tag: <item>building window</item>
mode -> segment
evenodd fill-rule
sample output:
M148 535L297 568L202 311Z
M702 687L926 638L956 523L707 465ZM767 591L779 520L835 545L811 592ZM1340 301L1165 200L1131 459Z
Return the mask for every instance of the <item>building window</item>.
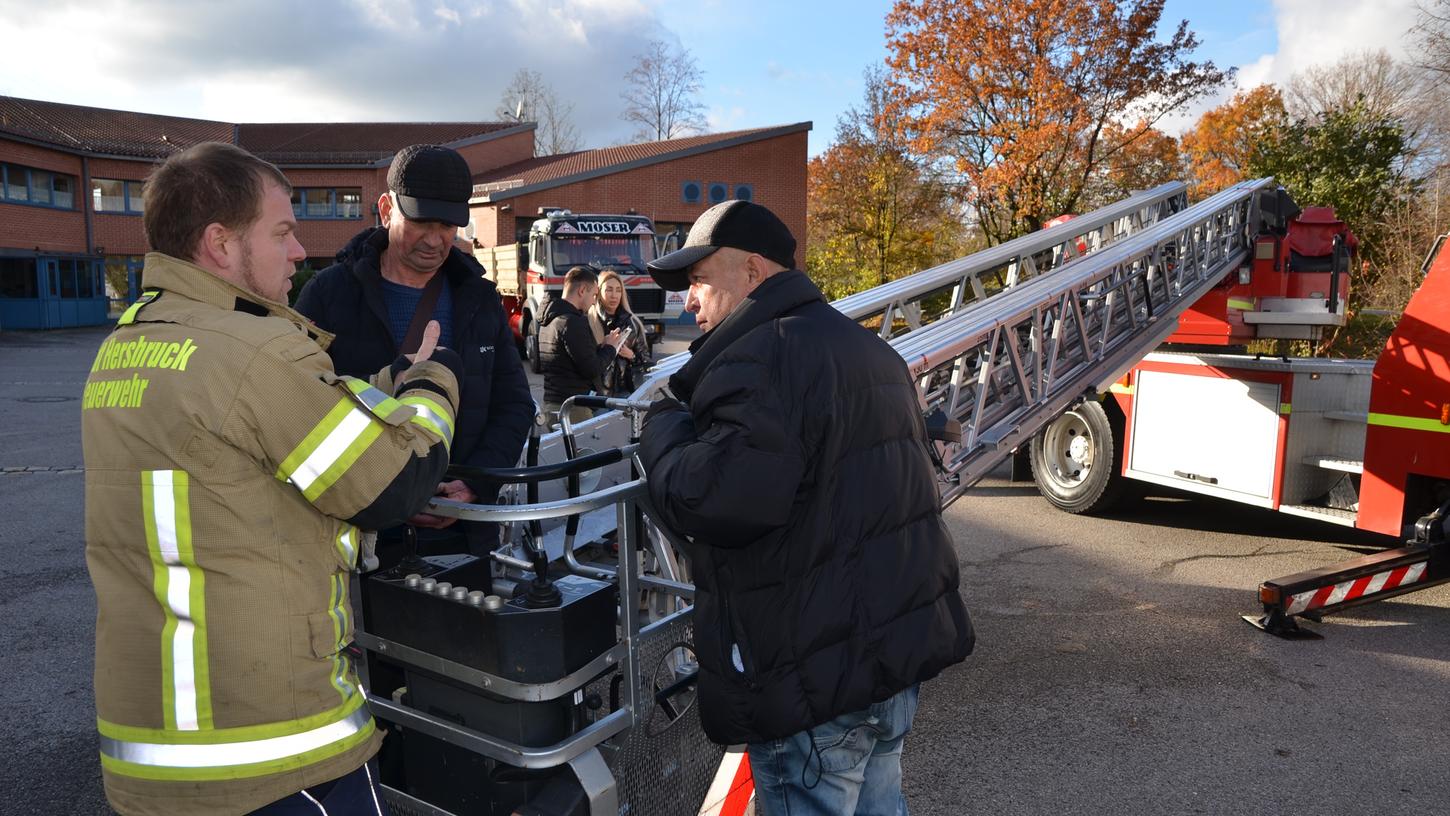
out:
M138 181L92 178L91 183L93 208L94 212L136 214L144 214L143 182Z
M709 201L712 205L724 202L727 198L728 194L727 185L718 183L711 183L708 188L708 193Z
M294 188L291 199L294 216L300 219L360 219L362 214L361 188Z
M34 299L39 297L36 272L35 260L28 258L0 258L0 297Z
M734 188L734 198L738 200L750 202L753 201L753 185L745 184L737 184Z
M7 202L62 209L73 209L76 177L12 164L0 164L0 185L3 189L3 200Z
M694 181L687 181L682 184L682 198L685 203L696 204L700 202L702 194L701 183Z

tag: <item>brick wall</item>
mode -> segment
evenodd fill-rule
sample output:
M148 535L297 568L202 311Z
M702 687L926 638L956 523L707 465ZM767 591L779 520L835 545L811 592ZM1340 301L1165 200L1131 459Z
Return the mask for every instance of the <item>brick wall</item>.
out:
M362 230L377 224L376 208L378 200L386 188L386 167L380 168L331 168L315 169L281 168L294 187L335 188L361 188L362 217L357 219L298 219L298 238L311 259L331 258L349 241Z
M148 250L141 216L121 213L92 213L93 245L103 249L105 255L142 255ZM155 162L138 160L132 161L115 159L91 158L86 161L90 178L112 179L143 182L156 166ZM85 200L88 207L92 204L89 180L85 186Z
M798 241L797 264L803 263L805 250L807 133L798 132L634 169L504 200L512 210L495 219L491 230L481 229L488 221L484 211L497 212L498 204L473 208L481 226L479 239L485 246L513 243L515 219L534 220L541 205L563 207L581 213L624 213L631 208L657 222L690 224L711 206L704 192L712 182L724 183L732 195L736 184L751 184L755 202L772 209L784 222ZM689 205L683 200L682 187L687 180L702 184L701 202Z
M75 178L74 209L68 210L6 202L0 196L0 248L71 253L87 253L83 207L89 190L88 182L83 179L80 157L8 139L0 139L0 162L61 173Z

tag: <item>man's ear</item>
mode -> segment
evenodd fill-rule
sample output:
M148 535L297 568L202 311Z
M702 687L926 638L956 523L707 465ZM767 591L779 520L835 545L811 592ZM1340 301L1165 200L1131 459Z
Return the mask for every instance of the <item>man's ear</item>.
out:
M394 209L394 203L390 193L385 191L380 197L377 204L380 222L381 226L386 227L389 225L390 217Z
M205 227L198 243L195 259L199 265L218 270L230 270L234 264L234 259L240 251L240 239L220 223L213 222Z
M772 273L772 264L761 255L751 253L746 259L747 282L753 287L761 282Z

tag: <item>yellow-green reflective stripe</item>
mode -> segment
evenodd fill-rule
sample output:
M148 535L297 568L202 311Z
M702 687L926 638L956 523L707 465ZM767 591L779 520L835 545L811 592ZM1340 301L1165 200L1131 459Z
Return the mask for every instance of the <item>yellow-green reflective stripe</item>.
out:
M442 439L446 448L451 448L454 428L451 416L433 401L422 397L406 397L402 401L414 410L414 416L410 417L409 421L431 431Z
M138 311L147 304L153 300L159 294L159 290L150 290L143 293L143 295L126 309L118 320L118 325L126 325L133 322Z
M346 644L346 635L348 631L348 600L345 573L334 573L331 579L331 594L329 608L329 616L333 622L335 652L333 656L332 683L339 692L344 702L349 699L354 690L353 684L348 680L349 663L342 651Z
M287 456L280 465L275 478L283 481L288 480L291 476L317 449L322 443L354 409L351 401L342 398L328 413Z
M380 418L385 419L403 406L400 402L361 380L350 378L344 378L346 385L371 412Z
M1450 426L1443 424L1436 418L1426 418L1374 413L1368 413L1368 424L1396 428L1441 433L1450 433Z
M344 474L382 433L383 427L377 422L367 418L367 424L326 470L321 473L308 487L303 490L303 496L313 503ZM354 412L359 416L367 417L360 412Z
M368 739L376 727L366 708L358 707L341 719L303 732L249 741L203 744L174 744L125 741L102 736L100 753L103 766L115 773L141 778L176 781L203 781L250 778L304 767L347 751Z
M357 558L356 548L359 535L358 528L351 525L344 525L342 530L337 539L337 548L345 564L351 567L355 567Z
M1253 310L1256 305L1255 301L1235 298L1229 298L1227 304L1229 307L1241 310Z
M1291 414L1291 403L1281 403L1279 409L1279 413L1285 415Z
M277 479L289 481L300 490L309 501L314 501L329 488L382 432L382 427L371 415L355 407L351 399L343 398L284 460L277 473Z
M153 568L153 590L164 615L161 646L163 715L166 727L178 730L208 729L212 727L212 709L209 682L204 575L196 564L192 542L189 509L189 479L183 470L142 471L142 498L146 537Z
M366 699L360 692L343 704L307 717L285 721L227 728L217 728L206 731L182 731L121 725L97 717L97 729L101 736L115 741L180 745L205 745L249 742L304 733L345 719L364 706Z

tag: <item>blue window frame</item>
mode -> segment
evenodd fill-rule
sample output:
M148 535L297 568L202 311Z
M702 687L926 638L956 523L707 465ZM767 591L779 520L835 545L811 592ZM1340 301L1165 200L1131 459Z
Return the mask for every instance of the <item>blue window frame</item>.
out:
M734 198L739 200L748 202L753 201L754 193L752 184L736 184L734 187Z
M300 220L315 219L360 219L362 215L362 201L361 188L294 188L292 194L292 205L294 216Z
M699 203L702 197L702 186L700 182L696 181L686 181L682 183L681 189L683 202L693 204Z
M8 203L68 210L74 209L77 180L74 176L7 163L0 163L0 200Z
M722 203L727 199L728 189L726 184L718 182L709 184L707 192L709 201L712 205Z
M100 213L110 213L140 215L144 213L143 182L139 181L97 178L91 178L91 186L93 211Z

